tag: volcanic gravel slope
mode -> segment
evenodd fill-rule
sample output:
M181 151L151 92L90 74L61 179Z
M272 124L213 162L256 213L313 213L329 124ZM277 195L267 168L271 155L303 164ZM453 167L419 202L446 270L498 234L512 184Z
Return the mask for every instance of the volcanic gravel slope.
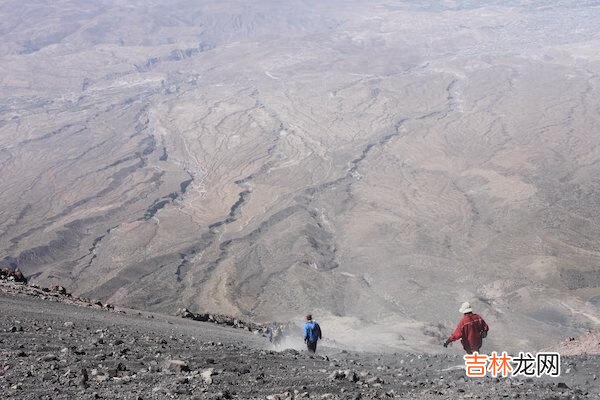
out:
M323 348L316 357L294 350L276 352L268 349L268 342L253 334L210 324L162 315L130 310L110 311L60 302L50 296L46 299L25 294L13 285L2 285L0 289L0 389L3 399L163 399L286 399L301 398L324 399L363 399L386 398L421 399L459 399L466 398L587 399L600 398L598 375L600 360L599 356L570 356L563 359L563 376L555 379L470 379L465 377L460 355L387 354L357 353Z

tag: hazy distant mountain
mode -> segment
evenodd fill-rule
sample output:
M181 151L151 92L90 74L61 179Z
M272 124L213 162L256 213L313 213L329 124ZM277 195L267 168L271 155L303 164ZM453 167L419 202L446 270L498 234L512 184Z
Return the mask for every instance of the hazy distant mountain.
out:
M600 7L592 1L300 1L8 1L0 5L0 256L3 264L17 265L37 283L65 285L75 293L135 307L172 312L179 306L246 316L258 320L288 320L312 311L337 341L363 346L362 334L373 335L374 344L434 351L456 322L458 304L469 299L493 327L489 338L497 348L537 348L600 323L600 36Z

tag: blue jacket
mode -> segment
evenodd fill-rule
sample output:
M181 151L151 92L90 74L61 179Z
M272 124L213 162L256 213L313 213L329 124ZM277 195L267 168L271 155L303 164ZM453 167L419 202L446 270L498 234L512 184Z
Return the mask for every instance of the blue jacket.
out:
M317 342L320 338L321 340L321 331L320 327L318 323L314 321L309 321L305 323L304 328L304 340L309 342L312 343Z

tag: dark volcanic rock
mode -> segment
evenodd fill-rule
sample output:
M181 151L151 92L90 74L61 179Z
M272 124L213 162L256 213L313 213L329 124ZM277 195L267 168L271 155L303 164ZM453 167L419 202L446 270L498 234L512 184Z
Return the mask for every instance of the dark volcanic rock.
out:
M468 379L459 367L463 361L461 355L436 356L403 354L394 355L358 353L322 348L316 357L298 350L272 351L266 338L236 328L233 319L230 327L196 321L190 318L173 318L166 316L150 318L138 313L122 314L98 308L87 308L73 299L50 297L44 301L34 295L44 291L10 283L0 287L0 339L6 352L0 352L0 391L3 399L137 399L267 399L373 399L396 398L406 399L507 398L524 398L537 400L553 398L597 398L600 393L597 383L597 372L600 362L596 355L564 357L565 372L559 379Z
M28 281L26 277L23 274L20 269L17 268L13 269L7 268L3 268L1 269L0 270L0 280L4 280L13 281L18 283L22 283L26 284Z

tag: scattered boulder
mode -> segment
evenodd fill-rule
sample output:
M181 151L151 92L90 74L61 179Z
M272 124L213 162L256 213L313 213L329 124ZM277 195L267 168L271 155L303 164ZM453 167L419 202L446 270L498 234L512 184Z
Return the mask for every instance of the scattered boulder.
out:
M62 295L66 295L67 293L67 291L65 287L59 285L55 285L52 289L52 292Z
M47 362L53 361L57 361L58 359L59 358L55 355L51 353L49 354L45 354L47 355L42 356L41 360Z
M346 375L346 379L350 381L351 382L355 383L359 381L359 377L355 371L347 371Z
M225 399L231 399L232 397L231 393L229 391L225 390L215 393L212 397L212 399L218 400Z
M82 368L79 375L78 374L77 384L79 387L86 388L88 387L88 373L86 369L84 368Z
M359 381L359 377L356 373L355 371L347 370L338 370L333 372L329 375L329 379L333 381L334 380L347 380L354 383Z
M564 382L558 382L557 387L557 388L562 389L570 389L568 385Z
M344 371L338 370L333 372L329 375L329 379L333 381L334 380L340 380L345 379Z
M13 277L15 282L22 283L26 284L28 281L19 269L15 269L13 273Z
M4 280L13 281L13 282L27 284L28 280L27 279L23 274L20 269L16 268L15 269L3 268L4 269L0 269L0 279Z
M383 384L384 382L382 379L376 376L368 379L366 381L367 384Z
M181 360L173 359L171 360L167 360L164 365L164 370L177 373L187 372L190 370L188 365L186 361Z
M179 308L176 313L176 316L178 316L182 318L186 318L193 319L193 315L194 316L187 308Z
M283 331L297 328L291 324L285 324L275 323L265 326L251 322L240 320L234 317L220 314L200 313L194 313L186 308L178 308L175 315L180 317L197 321L214 323L219 325L233 327L262 335L267 338L272 342L278 342L283 336Z
M213 383L213 381L212 377L214 373L214 368L208 368L200 373L200 375L204 383L209 385Z

